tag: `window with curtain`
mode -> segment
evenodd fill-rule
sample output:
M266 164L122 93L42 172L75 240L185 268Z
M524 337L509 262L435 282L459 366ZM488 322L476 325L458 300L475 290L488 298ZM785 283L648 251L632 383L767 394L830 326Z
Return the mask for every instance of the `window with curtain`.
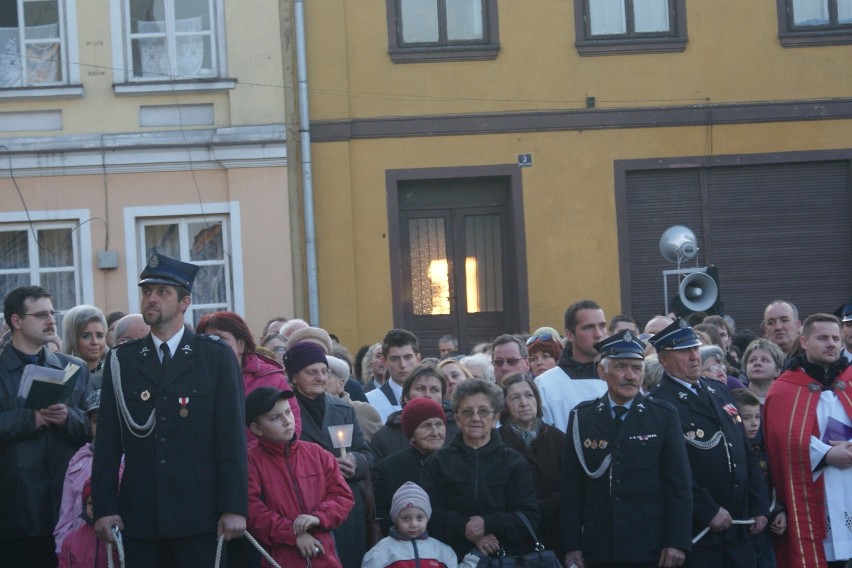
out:
M217 52L220 30L220 0L124 0L128 80L134 81L159 80L157 81L218 77L220 73Z
M81 303L79 244L74 222L70 223L44 223L0 225L0 294L4 296L17 287L27 285L35 285L43 287L53 295L54 310L61 311L67 310Z
M686 36L685 0L575 0L575 25L577 33L576 43L580 54L628 53L632 51L644 52L681 51L685 48Z
M439 59L479 59L496 57L498 47L497 30L497 0L387 0L387 8L390 13L389 24L389 47L393 61L433 61Z
M783 46L787 47L847 44L852 43L852 0L778 0L779 37Z
M64 11L65 3L59 0L4 0L0 5L0 88L7 88L60 85L68 82L64 25Z
M219 216L143 220L139 222L141 258L146 260L157 252L164 255L197 265L200 269L193 283L192 296L192 303L186 315L186 321L196 325L205 314L223 310L233 310L233 293L231 281L230 244L227 217Z

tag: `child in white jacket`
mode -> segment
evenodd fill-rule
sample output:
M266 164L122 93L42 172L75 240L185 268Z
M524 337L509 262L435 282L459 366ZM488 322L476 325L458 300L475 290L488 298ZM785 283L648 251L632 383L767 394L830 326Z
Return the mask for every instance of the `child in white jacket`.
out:
M457 568L457 558L452 548L436 539L428 536L426 530L428 521L432 511L429 497L421 487L411 482L406 482L394 493L390 513L391 519L395 526L390 529L390 536L384 538L365 554L362 563L362 568L416 568Z

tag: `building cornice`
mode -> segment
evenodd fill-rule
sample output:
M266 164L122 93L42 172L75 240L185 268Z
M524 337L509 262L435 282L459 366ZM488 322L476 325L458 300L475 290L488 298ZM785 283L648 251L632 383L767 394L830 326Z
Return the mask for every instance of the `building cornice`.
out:
M311 129L312 142L326 142L364 139L510 133L688 126L692 126L842 119L852 118L852 97L820 100L776 101L631 108L595 108L591 109L397 117L391 117L320 121L313 122Z
M274 124L208 129L127 133L86 134L43 137L0 138L0 178L70 175L84 175L110 173L128 173L286 166L285 125Z

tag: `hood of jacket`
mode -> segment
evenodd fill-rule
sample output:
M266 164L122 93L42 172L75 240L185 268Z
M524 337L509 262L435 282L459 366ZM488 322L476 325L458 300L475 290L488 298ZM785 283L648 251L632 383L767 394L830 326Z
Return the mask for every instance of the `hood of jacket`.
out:
M568 346L563 350L557 365L568 375L573 379L584 379L599 378L597 374L597 362L593 361L585 363L576 362L573 358L573 351L571 346Z

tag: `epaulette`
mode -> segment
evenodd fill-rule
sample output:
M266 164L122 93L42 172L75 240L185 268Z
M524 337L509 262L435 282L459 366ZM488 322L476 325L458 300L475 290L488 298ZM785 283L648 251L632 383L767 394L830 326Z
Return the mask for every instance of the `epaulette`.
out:
M128 346L134 345L144 340L147 336L146 337L133 339L128 340L120 344L113 346L112 349L122 349Z
M585 406L590 406L598 402L599 399L594 399L590 400L586 400L579 403L574 407L578 409Z
M221 337L217 335L207 334L197 334L196 337L197 338L209 341L216 343L220 343L223 341Z

